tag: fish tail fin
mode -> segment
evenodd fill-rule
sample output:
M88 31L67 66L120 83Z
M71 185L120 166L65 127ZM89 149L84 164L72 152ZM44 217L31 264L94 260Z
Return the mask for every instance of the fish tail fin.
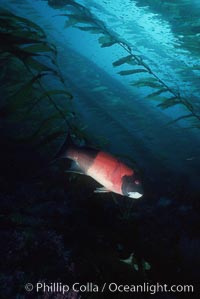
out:
M49 162L49 166L55 163L56 162L58 161L56 160L63 159L67 159L68 157L69 149L73 148L74 147L75 147L74 143L71 137L70 132L68 132L63 144L62 144L60 148L57 152L53 157L50 163Z
M68 154L69 148L73 147L75 146L71 137L70 133L69 131L65 139L63 144L62 144L60 148L54 157L54 160L65 158L68 158Z

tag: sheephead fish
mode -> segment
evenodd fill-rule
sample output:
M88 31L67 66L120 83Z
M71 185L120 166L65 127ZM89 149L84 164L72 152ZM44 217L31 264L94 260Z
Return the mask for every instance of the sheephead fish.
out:
M67 158L72 160L72 167L67 171L87 175L91 177L103 186L93 191L99 193L109 192L113 192L128 197L137 199L143 196L143 190L141 182L138 178L133 169L129 167L115 157L108 153L91 148L87 147L80 147L72 143L71 137L70 139L69 135L58 154L57 157L62 158Z

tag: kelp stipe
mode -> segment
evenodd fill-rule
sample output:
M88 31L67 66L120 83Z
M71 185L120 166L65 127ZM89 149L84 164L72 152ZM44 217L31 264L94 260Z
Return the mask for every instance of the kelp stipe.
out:
M59 14L62 16L66 16L67 20L64 26L67 28L71 26L78 29L89 32L92 34L101 34L98 40L102 48L109 47L113 45L117 45L124 49L128 54L128 56L123 57L118 60L113 62L113 66L116 67L125 64L133 65L133 68L117 72L122 76L135 75L134 80L129 83L135 87L142 88L150 87L150 92L145 98L161 102L157 106L162 109L166 109L178 105L182 105L188 113L177 118L168 124L176 122L183 119L189 119L192 127L200 128L199 122L200 120L200 116L197 108L193 103L193 96L187 97L184 96L179 88L177 90L172 87L162 79L156 73L139 55L134 53L133 45L124 39L112 30L111 30L86 7L72 0L70 1L58 1L49 1L49 4L55 8L63 8L67 7L67 13ZM136 76L140 73L146 73L146 78L141 77Z
M1 43L0 50L0 59L2 72L1 79L2 101L0 107L0 120L6 125L13 127L11 135L17 142L33 143L36 148L43 147L54 141L65 134L69 128L73 131L74 127L78 131L78 125L74 119L75 115L71 105L72 95L64 84L64 81L56 63L57 50L54 45L48 42L45 32L35 23L25 18L16 15L7 10L0 8L0 37ZM49 84L50 79L53 84ZM52 90L51 85L55 86Z

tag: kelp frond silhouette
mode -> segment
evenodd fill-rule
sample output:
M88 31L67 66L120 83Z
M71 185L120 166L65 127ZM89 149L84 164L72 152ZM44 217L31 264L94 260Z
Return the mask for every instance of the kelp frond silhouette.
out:
M124 39L112 30L106 27L102 20L100 20L86 7L72 0L68 1L62 0L56 0L52 1L49 1L49 4L56 8L67 7L67 13L60 14L60 16L66 16L67 19L65 25L66 29L71 26L79 29L83 31L87 31L93 34L99 34L101 35L98 40L102 48L118 45L126 51L128 55L113 62L113 67L117 67L124 64L131 65L133 69L129 69L118 72L121 76L134 76L134 80L130 84L139 88L150 88L151 92L147 95L147 99L155 100L160 102L157 106L164 109L178 105L182 105L188 113L175 120L175 122L181 119L191 119L191 121L198 124L195 128L199 128L200 115L197 109L192 104L192 98L188 98L182 95L180 91L173 88L163 80L152 69L140 56L134 53L133 45ZM146 74L145 78L138 77L139 72L140 73ZM164 1L156 1L160 3ZM174 7L174 3L170 4ZM147 0L142 2L148 2Z
M56 63L56 59L57 51L55 46L47 41L46 35L42 28L35 23L25 18L16 15L7 10L0 8L0 49L1 81L2 101L0 105L0 121L6 121L13 122L13 127L15 127L17 140L33 142L39 146L47 144L61 135L65 134L70 125L70 120L74 115L70 103L73 96L64 85L64 81L60 73ZM15 126L16 122L23 124L24 129L19 132ZM48 84L49 80L54 80L56 88L52 89L50 84Z
M174 32L175 33L182 36L182 43L176 47L181 47L184 43L184 47L196 54L199 55L199 40L197 35L200 31L199 20L199 9L196 8L198 4L193 1L187 0L179 0L169 1L157 0L153 1L149 0L135 0L137 6L142 7L149 7L152 12L161 14L164 18L168 20L172 20L171 25Z

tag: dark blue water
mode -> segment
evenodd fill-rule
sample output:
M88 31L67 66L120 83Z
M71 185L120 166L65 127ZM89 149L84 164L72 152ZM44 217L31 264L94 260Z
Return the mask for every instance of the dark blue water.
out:
M12 221L7 224L3 221L4 231L8 225L10 231L20 235L10 237L12 241L22 236L27 225L30 230L30 248L23 239L22 244L24 250L21 259L27 254L31 256L36 252L45 256L48 245L53 252L44 262L50 265L52 255L53 265L38 272L31 266L33 282L40 280L50 280L68 277L72 271L75 280L103 282L102 278L107 270L106 279L118 282L159 281L179 283L187 282L196 283L199 273L198 266L200 262L198 255L200 240L198 228L199 222L200 168L200 100L199 77L200 73L199 52L199 40L200 36L199 15L200 4L196 1L150 1L146 0L70 1L61 0L43 1L10 1L0 4L11 12L34 22L44 30L48 42L53 44L57 49L56 66L63 80L58 83L54 77L45 78L42 83L46 90L64 89L74 97L70 106L75 116L73 123L77 126L76 137L87 136L87 143L111 153L138 170L141 175L145 193L139 203L108 194L94 195L95 182L83 176L69 177L64 172L68 165L61 163L48 168L47 164L59 149L65 137L66 128L63 120L53 114L54 121L49 126L53 108L47 101L38 105L34 122L29 116L28 125L24 126L21 118L4 120L6 130L1 129L5 146L4 155L9 156L2 165L4 192L9 197L8 201L12 207L12 196L18 204L10 210L7 203L3 204L3 211ZM35 136L34 142L41 141L57 127L62 128L63 134L56 135L38 149L24 137L26 131L34 127L36 131L39 125L42 129ZM118 261L129 257L131 253L135 254L137 260L131 262L130 268L121 269ZM24 280L32 277L26 274L29 268L27 260L22 268L15 260L16 250L13 258ZM68 108L68 100L61 97L55 99L63 111ZM40 231L43 221L46 228L43 233L46 241L39 248L35 245L42 236ZM14 132L27 142L22 145L12 145ZM61 265L68 251L67 270L55 263L58 254ZM12 277L18 291L21 281L16 274ZM7 274L3 277L6 288L8 279L8 268L13 266L8 263ZM46 55L35 58L50 63ZM145 261L150 264L151 270L144 268ZM140 270L135 270L131 268L135 264L139 265ZM23 195L28 201L28 206L24 205ZM163 298L178 298L162 294ZM92 253L94 262L87 260ZM27 212L33 203L33 212ZM116 260L112 261L112 255L116 255ZM2 90L8 88L2 84ZM120 272L124 273L122 280Z

